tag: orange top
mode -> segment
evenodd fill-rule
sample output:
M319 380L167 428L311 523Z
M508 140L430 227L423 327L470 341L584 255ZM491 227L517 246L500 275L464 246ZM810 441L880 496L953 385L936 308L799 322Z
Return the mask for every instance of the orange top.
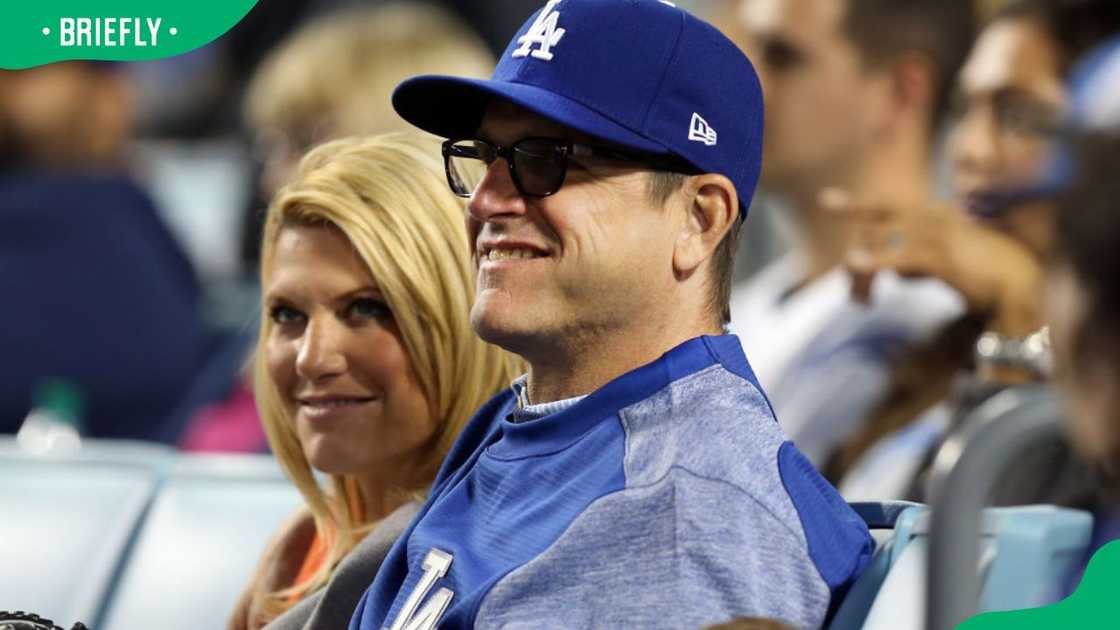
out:
M310 581L326 560L326 555L330 540L326 540L316 531L293 585L303 585ZM361 521L361 498L356 482L348 478L345 486L348 506L351 514L356 516L356 520ZM288 605L294 605L301 600L301 594L293 593L288 599ZM327 538L331 537L334 532L327 532Z

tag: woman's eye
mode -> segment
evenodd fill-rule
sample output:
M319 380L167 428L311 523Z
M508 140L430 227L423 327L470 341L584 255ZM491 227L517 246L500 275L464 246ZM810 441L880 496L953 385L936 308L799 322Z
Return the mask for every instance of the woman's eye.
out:
M301 321L303 314L295 309L286 306L278 305L269 308L269 316L272 321L279 325L289 324Z
M381 319L391 317L391 312L387 306L383 302L370 298L361 298L352 302L349 308L350 314L356 317L370 319Z

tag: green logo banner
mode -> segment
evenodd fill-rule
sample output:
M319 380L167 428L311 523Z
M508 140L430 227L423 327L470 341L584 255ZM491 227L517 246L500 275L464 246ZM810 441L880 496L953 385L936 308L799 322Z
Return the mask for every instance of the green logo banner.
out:
M1018 611L986 613L972 618L959 625L956 630L1005 630L1100 629L1120 627L1120 611L1117 600L1117 587L1120 583L1120 541L1114 541L1102 547L1093 555L1077 590L1065 600L1047 607Z
M67 60L138 61L169 57L190 51L215 40L239 22L258 0L34 0L30 2L10 1L0 11L0 69L22 69L53 62Z

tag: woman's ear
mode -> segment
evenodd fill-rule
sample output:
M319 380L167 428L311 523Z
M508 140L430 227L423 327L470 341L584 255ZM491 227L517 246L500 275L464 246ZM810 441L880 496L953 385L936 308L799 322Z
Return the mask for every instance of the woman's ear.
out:
M739 214L739 202L734 185L727 177L717 174L705 174L690 177L683 189L686 216L676 240L673 259L674 271L678 278L688 277L713 256L721 241L734 224Z

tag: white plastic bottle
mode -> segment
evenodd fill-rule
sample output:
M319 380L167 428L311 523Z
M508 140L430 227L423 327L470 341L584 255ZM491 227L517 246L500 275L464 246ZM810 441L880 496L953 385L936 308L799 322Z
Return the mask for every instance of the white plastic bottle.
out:
M76 453L82 447L80 434L83 399L81 391L74 385L65 381L53 380L44 383L37 388L33 397L34 405L18 431L16 438L17 442L23 450L35 455L66 455Z

